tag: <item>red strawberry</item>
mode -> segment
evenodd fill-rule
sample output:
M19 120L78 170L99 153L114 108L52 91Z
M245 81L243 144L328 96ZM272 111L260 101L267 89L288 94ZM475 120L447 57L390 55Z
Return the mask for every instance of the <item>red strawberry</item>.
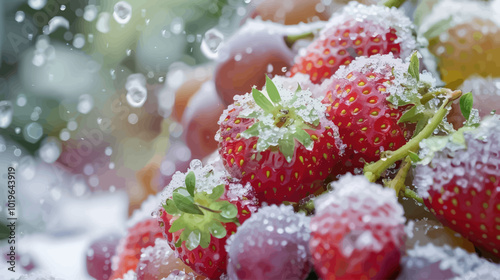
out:
M163 196L166 200L160 212L159 222L165 236L169 243L170 247L179 253L179 258L196 272L212 279L220 277L226 270L226 263L227 253L224 247L229 236L235 233L238 225L248 218L257 208L257 202L254 197L252 188L249 184L243 185L229 181L225 177L225 173L214 171L212 166L208 165L203 167L200 160L192 160L190 169L185 174L177 172L170 183L163 192Z
M365 177L348 174L332 185L334 190L317 198L315 202L316 213L311 222L311 239L309 245L314 264L315 270L322 279L387 279L398 270L401 252L404 247L404 224L403 209L397 200L394 191L369 182Z
M325 178L331 173L334 165L339 158L341 145L336 126L325 118L325 106L317 99L312 99L310 91L301 90L293 91L275 84L268 77L265 90L270 100L261 92L254 88L251 94L235 97L235 103L225 110L219 121L220 128L216 137L219 141L219 152L226 168L231 176L241 179L244 183L249 182L253 186L260 201L278 205L284 201L296 202L322 189Z
M392 8L374 5L368 6L351 2L339 14L333 15L328 25L322 31L319 37L309 45L303 54L297 58L291 70L292 74L299 73L307 73L313 83L320 83L334 74L340 66L349 64L357 57L392 53L397 57L407 57L415 46L415 41L412 35L412 24L410 20L402 11Z
M110 279L117 279L122 277L127 271L131 270L135 271L141 255L141 249L146 248L150 246L154 246L156 238L162 238L161 229L154 218L148 218L148 219L140 221L130 228L126 237L120 241L116 251L117 262L112 265L117 267L114 271Z
M426 205L441 222L470 240L475 245L500 256L500 116L496 115L483 121L479 128L474 129L467 127L460 130L451 136L447 136L430 138L421 143L422 151L425 156L416 169L416 176L414 182Z
M357 58L348 67L342 68L328 81L322 85L329 84L323 103L328 104L327 113L329 117L338 128L343 142L347 144L345 162L337 172L341 174L348 172L358 173L365 164L380 159L382 151L393 151L404 145L410 138L415 127L404 122L421 120L420 124L426 124L427 118L416 110L422 109L420 92L426 92L432 83L432 79L426 74L418 75L418 57L414 54L410 65L390 55L378 55L367 58ZM410 104L415 104L415 110L409 111ZM408 73L413 69L417 69L413 76ZM409 114L401 118L408 110ZM417 125L419 131L421 126ZM435 103L430 102L429 106Z

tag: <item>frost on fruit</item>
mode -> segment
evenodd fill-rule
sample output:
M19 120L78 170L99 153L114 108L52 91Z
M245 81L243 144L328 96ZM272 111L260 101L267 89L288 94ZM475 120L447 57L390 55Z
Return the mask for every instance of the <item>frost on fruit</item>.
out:
M273 205L261 208L240 226L237 232L229 238L226 247L229 256L228 265L228 275L230 279L305 279L310 269L308 244L310 236L309 224L311 220L303 214L294 212L293 207L283 205L279 206Z
M419 75L421 81L418 81L408 73L410 63L394 57L391 53L386 55L375 55L368 57L359 57L354 60L347 66L341 66L337 72L329 79L341 79L350 80L355 79L357 75L351 73L358 72L364 75L372 73L380 74L388 80L384 84L386 91L389 95L387 98L394 106L401 106L411 104L419 105L421 96L419 92L424 89L427 90L435 86L436 81L429 72L425 71ZM417 111L423 110L423 106L418 106ZM345 91L343 94L348 95Z
M135 271L131 270L130 270L122 276L124 277L122 278L116 279L119 280L137 280L137 275Z
M429 196L428 190L432 189L438 191L445 185L453 179L454 175L462 177L467 173L467 176L457 181L457 185L464 188L468 187L472 187L479 191L482 189L481 176L475 176L478 171L484 168L488 168L497 173L500 173L500 160L498 156L500 149L500 115L494 115L484 119L477 128L469 127L465 127L450 135L446 136L437 136L426 139L420 143L421 150L420 157L422 160L417 166L415 174L414 183L418 188L419 195L425 198Z
M349 173L339 178L341 179L330 184L332 191L317 198L315 201L316 216L323 216L326 218L319 220L314 220L311 224L311 229L321 234L334 234L329 226L324 224L349 223L351 219L361 218L364 224L368 227L397 227L397 230L390 231L390 236L378 236L382 239L374 238L369 231L359 233L355 240L346 240L344 253L348 256L354 249L369 248L376 251L382 250L385 242L393 240L399 240L401 234L405 232L403 225L405 221L402 207L398 203L393 191L370 182L363 176L354 176ZM388 208L388 211L383 211L388 215L373 215L382 208ZM347 211L346 218L340 219L335 218L340 216Z
M239 117L244 118L251 118L256 121L252 126L240 135L247 139L258 135L257 150L262 151L273 146L278 146L287 159L291 160L293 153L293 149L285 149L283 147L289 147L288 143L291 143L293 148L295 139L299 141L307 150L312 150L314 144L310 137L304 129L313 129L320 124L323 127L331 127L335 135L338 135L338 128L329 120L325 117L326 106L322 104L320 99L314 98L311 91L297 86L293 87L289 85L297 80L293 78L279 78L275 77L270 84L274 84L280 96L280 100L271 103L272 97L267 88L263 88L262 93L269 103L268 108L263 108L256 103L254 93L234 97L235 103L231 105L224 111L219 120L219 126L228 117L230 112L238 107L242 108ZM289 122L281 126L277 126L277 114L282 114L286 115ZM220 129L214 138L220 142ZM336 143L339 147L341 143ZM338 141L342 141L337 137ZM287 141L287 145L283 144Z
M406 256L402 261L402 270L398 278L399 280L408 279L491 279L498 279L500 272L499 266L480 258L475 254L471 254L460 248L452 248L446 245L438 247L430 243L424 246L418 246L408 251ZM484 277L474 277L482 274Z
M413 25L410 19L405 15L403 11L396 8L390 8L380 5L372 5L368 6L352 1L342 10L340 12L333 15L327 25L323 30L331 30L336 26L342 25L348 23L354 25L361 21L366 22L364 32L360 33L360 36L367 36L367 34L380 34L385 37L387 33L389 33L391 28L396 30L397 39L393 43L401 45L401 57L406 57L415 49L416 43L412 33ZM329 35L322 32L320 35L322 39ZM387 38L383 37L384 41Z
M52 275L42 272L35 272L37 273L32 273L24 275L16 279L19 280L62 280L62 278L53 277Z

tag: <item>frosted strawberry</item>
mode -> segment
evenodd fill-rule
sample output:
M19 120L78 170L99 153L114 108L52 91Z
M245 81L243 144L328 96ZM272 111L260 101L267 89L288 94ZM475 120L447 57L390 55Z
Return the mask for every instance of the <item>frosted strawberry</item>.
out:
M243 183L250 182L261 202L279 204L285 201L296 202L322 189L325 178L331 173L334 165L339 159L342 146L336 126L326 118L325 113L326 107L317 99L311 98L311 91L298 89L292 90L275 83L267 78L266 87L262 92L254 88L251 94L235 97L235 102L226 109L219 120L220 128L216 136L219 142L219 151L225 167L231 176L241 179Z
M419 64L417 55L415 52L411 58L412 63L404 63L400 58L395 58L391 55L376 55L368 58L364 57L357 58L348 67L341 67L331 79L325 82L323 86L328 85L326 95L323 101L327 106L327 115L338 128L343 142L347 144L345 158L342 169L336 171L340 174L348 172L359 172L365 164L379 160L383 151L393 151L403 146L412 137L415 127L412 122L417 122L417 133L427 124L428 117L433 115L435 108L424 108L422 94L427 93L434 83L433 78L427 73L419 74ZM431 103L427 106L435 105Z
M310 249L316 273L323 279L387 279L397 271L405 238L403 210L392 190L370 182L364 177L347 174L338 181L332 184L333 191L317 198L314 203L316 212L311 221L311 232Z
M311 268L308 246L310 235L309 224L311 220L302 213L295 213L293 207L283 205L279 206L273 205L263 207L243 224L238 230L236 234L230 237L226 246L229 258L228 263L228 279L250 280L257 279L265 280L280 279L305 279Z
M226 173L214 171L213 167L209 165L203 167L200 160L192 160L190 169L185 173L177 172L170 183L162 193L163 201L163 206L159 212L159 222L165 236L171 248L179 253L179 258L195 272L213 279L218 277L226 272L226 259L227 253L224 246L228 237L236 232L236 228L248 218L257 209L257 202L254 197L253 190L249 184L243 185L228 180Z
M500 143L500 116L496 115L483 121L478 128L465 127L450 136L429 138L421 143L422 155L423 160L417 165L414 183L428 208L445 225L456 231L476 245L500 257Z
M292 74L299 73L304 73L309 75L312 82L320 83L331 76L343 65L348 65L357 57L391 53L397 57L407 57L415 47L415 41L412 35L412 24L409 18L400 10L376 5L367 6L352 2L341 11L333 16L326 27L322 30L320 36L307 47L296 59L295 64L291 70Z
M140 258L142 249L154 245L155 239L163 237L162 236L161 230L157 222L153 217L139 222L130 228L126 237L120 241L116 250L116 257L113 261L113 266L114 270L110 279L114 279L121 278L124 274L130 270L135 271Z
M500 266L489 262L484 259L479 258L476 254L469 253L460 248L451 248L447 245L440 247L430 243L424 246L418 246L413 249L408 251L406 256L402 259L402 268L397 280L414 280L437 279L498 279L500 276Z

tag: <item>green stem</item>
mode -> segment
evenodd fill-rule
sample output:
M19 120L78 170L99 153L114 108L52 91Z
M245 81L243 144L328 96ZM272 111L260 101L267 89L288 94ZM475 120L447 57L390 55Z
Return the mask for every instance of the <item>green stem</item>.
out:
M382 4L385 6L390 7L394 7L398 8L407 0L387 0Z
M198 207L210 212L215 213L222 213L222 211L216 210L214 210L210 208L195 203L196 207L197 205Z
M450 89L446 88L441 88L437 90L432 92L429 92L423 95L421 99L421 104L425 104L429 101L440 95L449 94L452 92Z
M424 203L422 198L412 190L408 188L407 187L404 191L404 193L405 197L410 198L412 198L421 203Z
M300 34L289 35L285 36L285 41L288 47L292 47L295 42L302 39L314 39L314 32L310 31L312 32L308 32Z
M461 91L453 91L448 96L434 116L421 132L400 148L390 154L387 158L383 158L376 162L366 165L364 169L364 174L371 182L375 182L380 177L382 173L396 162L408 156L410 150L411 151L418 150L420 142L430 136L442 121L448 112L448 108L454 100L459 98L462 94Z
M405 185L405 181L408 173L411 167L411 160L409 156L407 156L398 172L394 178L386 184L387 187L395 190L396 194L399 195L400 191L406 188Z

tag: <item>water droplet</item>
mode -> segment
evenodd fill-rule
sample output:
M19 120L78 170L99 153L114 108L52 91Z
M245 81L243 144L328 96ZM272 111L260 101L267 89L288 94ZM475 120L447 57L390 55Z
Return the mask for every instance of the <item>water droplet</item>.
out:
M184 29L184 22L182 18L178 17L177 17L173 19L170 26L170 30L173 34L177 34L177 35L181 33Z
M75 131L78 127L78 123L76 121L72 120L68 122L67 127L70 131Z
M22 152L19 148L16 148L14 151L14 155L17 157L21 156Z
M12 103L9 101L0 101L0 128L6 128L10 125L12 121L13 111Z
M103 12L99 14L98 19L96 24L96 28L99 32L104 33L106 33L110 31L109 22L110 18L110 14L106 12Z
M20 161L19 170L20 168L20 173L26 180L30 180L34 177L36 169L35 162L32 156L24 156Z
M77 107L78 112L85 114L89 113L92 109L94 105L93 97L88 94L84 94L79 97L79 101Z
M134 113L130 114L129 114L128 118L128 122L131 124L136 124L138 121L138 116Z
M85 39L84 35L79 33L75 35L73 41L73 45L74 47L79 49L83 47L85 44Z
M62 141L66 141L69 140L70 136L71 136L69 130L65 129L62 129L60 133L59 137Z
M125 87L127 91L126 99L130 106L137 108L143 106L147 99L147 91L145 87L146 83L146 78L141 74L131 74L127 79Z
M68 30L69 30L70 26L69 21L63 17L61 16L56 16L49 20L48 25L48 29L43 33L47 35L52 33L59 28L62 27Z
M199 159L195 159L191 161L190 164L190 168L193 169L200 169L202 167L202 163Z
M124 1L120 1L115 4L114 9L113 16L117 23L121 24L125 24L128 23L131 18L132 12L132 7L128 2Z
M43 129L41 125L35 122L32 122L24 127L24 137L26 141L31 143L35 143L40 139L43 134Z
M23 94L19 94L17 99L16 102L17 106L22 107L24 107L26 105L27 101L27 99L25 95Z
M47 0L28 0L28 4L31 8L35 10L39 10L46 6Z
M20 134L21 130L21 128L20 127L16 127L15 129L15 133L18 134Z
M112 148L110 147L106 147L105 149L105 153L107 156L111 156L112 152Z
M61 11L65 11L66 9L66 5L61 5L60 8Z
M94 20L97 16L98 11L96 6L94 5L89 5L85 7L83 17L86 21L90 22Z
M25 18L25 13L22 11L17 11L15 15L15 21L19 23L23 22Z
M203 53L206 57L210 59L214 59L218 57L218 52L221 46L224 39L224 35L219 31L216 29L212 28L206 32L204 36L200 47Z

